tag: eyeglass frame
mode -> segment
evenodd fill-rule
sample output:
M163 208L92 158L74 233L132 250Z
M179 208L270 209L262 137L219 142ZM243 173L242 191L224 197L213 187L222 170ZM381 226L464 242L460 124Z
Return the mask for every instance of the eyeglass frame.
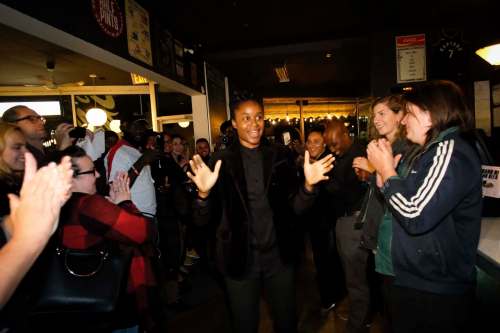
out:
M98 170L94 167L93 169L86 171L82 171L74 172L74 175L72 176L76 177L82 175L89 174L93 174L95 175L97 171Z
M35 121L41 121L44 125L46 122L46 118L42 116L36 115L28 115L14 120L15 123L25 120L29 120L31 123L35 123Z

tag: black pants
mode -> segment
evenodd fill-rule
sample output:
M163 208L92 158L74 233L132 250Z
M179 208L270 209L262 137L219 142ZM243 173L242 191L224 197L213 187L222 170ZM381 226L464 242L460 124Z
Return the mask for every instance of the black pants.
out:
M367 332L368 330L366 326L370 311L370 291L367 273L367 261L370 254L368 250L360 247L360 238L363 231L354 229L354 224L357 218L353 216L341 217L337 220L336 231L337 245L344 269L347 290L350 301L349 315L346 330L347 333Z
M274 331L277 333L293 333L297 332L296 306L294 272L292 268L287 267L286 269L268 278L238 280L234 280L226 277L225 281L231 310L235 328L237 333L257 333L259 325L260 305L260 297L262 288L266 295L274 325Z
M439 333L474 332L470 328L474 295L473 290L462 295L443 295L430 293L413 289L391 285L390 302L393 327L393 332L400 333L412 332L419 333Z
M321 301L323 307L327 307L334 303L339 302L345 295L345 283L344 274L339 254L336 246L335 233L332 226L328 227L312 226L309 233L316 271L316 278Z

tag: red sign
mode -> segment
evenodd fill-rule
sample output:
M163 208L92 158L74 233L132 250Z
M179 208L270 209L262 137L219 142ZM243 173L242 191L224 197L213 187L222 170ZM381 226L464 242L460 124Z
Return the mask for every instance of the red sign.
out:
M92 0L92 7L94 16L102 30L108 35L115 38L121 35L123 31L124 24L123 23L123 15L116 1L117 0Z
M407 47L420 46L424 46L425 44L425 34L419 34L417 35L401 36L397 36L396 39L396 45L398 48Z

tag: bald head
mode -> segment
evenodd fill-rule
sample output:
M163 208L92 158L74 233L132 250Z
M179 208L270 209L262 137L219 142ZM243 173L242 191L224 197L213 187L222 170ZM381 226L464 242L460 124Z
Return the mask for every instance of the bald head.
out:
M324 134L325 143L326 143L330 150L332 152L337 155L342 155L349 149L352 144L352 141L349 135L349 131L345 126L343 122L337 119L331 119L327 124Z

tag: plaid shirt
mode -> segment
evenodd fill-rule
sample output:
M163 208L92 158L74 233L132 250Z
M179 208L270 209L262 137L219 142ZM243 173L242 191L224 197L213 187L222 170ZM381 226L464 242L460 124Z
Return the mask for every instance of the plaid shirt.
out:
M74 193L63 208L61 216L64 224L62 231L62 243L64 247L75 249L87 249L101 245L106 240L111 240L133 249L133 256L130 269L127 291L135 295L139 312L144 312L147 307L147 288L155 285L156 283L150 259L153 254L149 241L153 235L152 222L142 215L131 201L125 201L115 205L102 196L97 194L92 195L80 193Z

